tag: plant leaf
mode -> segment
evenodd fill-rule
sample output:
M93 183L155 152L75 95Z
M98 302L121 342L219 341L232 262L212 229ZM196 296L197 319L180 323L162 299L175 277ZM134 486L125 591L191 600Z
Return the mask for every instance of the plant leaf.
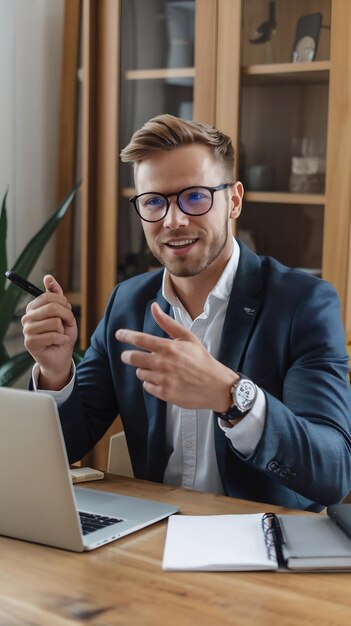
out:
M5 285L6 281L5 272L7 269L7 250L6 246L7 232L7 217L6 202L8 193L8 189L5 194L3 199L0 217L0 302L3 293L5 289Z
M73 188L58 208L45 224L29 242L19 256L12 269L26 279L38 259L45 245L52 235L65 214L75 195L82 181L79 181ZM13 317L17 305L23 294L22 290L12 283L10 283L3 293L0 299L1 316L0 319L0 344L3 343L5 335Z
M56 229L59 223L64 216L76 193L81 183L79 180L55 212L33 238L32 238L18 258L13 268L14 271L26 278L34 266L47 242Z
M0 386L10 386L28 369L33 365L33 359L29 353L26 351L10 357L4 352L3 357L3 363L0 359ZM73 359L76 365L83 359L85 351L76 346L73 352Z
M30 354L26 351L18 354L12 357L7 362L3 363L0 367L0 386L9 386L13 384L26 370L30 368L33 363L33 360Z

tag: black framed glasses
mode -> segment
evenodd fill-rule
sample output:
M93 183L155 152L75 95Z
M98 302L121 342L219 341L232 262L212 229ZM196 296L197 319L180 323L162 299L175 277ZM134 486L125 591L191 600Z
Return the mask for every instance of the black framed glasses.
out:
M188 187L180 191L167 194L163 194L155 192L150 192L137 195L128 199L134 206L141 219L148 222L157 222L165 218L170 206L169 197L175 196L178 207L183 213L193 216L200 216L206 214L213 207L213 197L215 192L226 189L235 183L226 183L214 187L196 186Z

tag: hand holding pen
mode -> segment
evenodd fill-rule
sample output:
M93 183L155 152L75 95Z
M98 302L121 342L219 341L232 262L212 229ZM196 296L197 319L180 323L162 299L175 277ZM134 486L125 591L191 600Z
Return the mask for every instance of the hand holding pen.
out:
M40 367L39 386L44 389L60 390L69 382L71 375L72 354L77 337L77 327L72 308L64 294L61 287L54 277L50 275L45 275L43 280L46 291L41 290L33 284L12 272L6 272L7 277L36 298L27 305L26 312L21 321L23 327L24 343L26 348Z

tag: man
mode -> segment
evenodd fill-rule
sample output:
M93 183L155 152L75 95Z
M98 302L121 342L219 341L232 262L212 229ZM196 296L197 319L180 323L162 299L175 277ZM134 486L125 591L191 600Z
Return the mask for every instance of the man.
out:
M270 257L259 257L232 237L231 224L241 213L243 185L233 181L234 154L230 138L206 125L163 115L151 120L135 133L129 145L121 153L122 160L134 164L136 195L131 201L140 216L149 248L165 268L133 278L116 286L83 361L75 373L70 360L77 333L71 308L54 277L43 278L47 292L30 303L22 320L26 346L37 362L33 374L34 389L49 390L56 396L70 462L78 461L102 436L119 412L122 417L135 477L298 508L316 510L341 499L351 488L351 396L348 380L348 361L337 295L329 283L283 266Z

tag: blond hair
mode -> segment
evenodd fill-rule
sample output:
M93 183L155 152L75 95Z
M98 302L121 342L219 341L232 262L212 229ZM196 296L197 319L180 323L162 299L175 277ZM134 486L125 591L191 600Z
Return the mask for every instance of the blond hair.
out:
M146 122L143 127L134 133L128 145L121 151L120 155L122 162L136 164L158 151L168 151L180 146L195 144L199 143L209 147L216 159L223 162L224 168L232 178L234 166L234 151L231 138L218 130L205 123L189 121L167 114L163 114L153 118Z

